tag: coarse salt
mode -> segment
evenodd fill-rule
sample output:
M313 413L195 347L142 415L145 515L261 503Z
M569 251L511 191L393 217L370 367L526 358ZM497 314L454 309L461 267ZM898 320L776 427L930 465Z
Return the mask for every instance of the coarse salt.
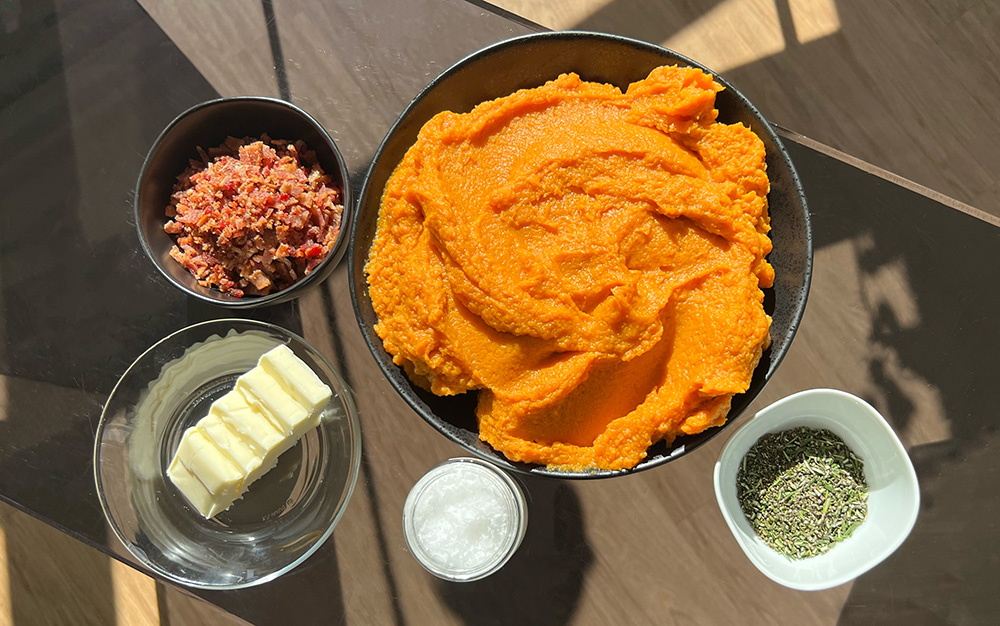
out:
M523 536L526 520L523 494L511 478L494 468L474 459L454 459L431 470L412 489L404 510L404 528L411 550L424 567L436 575L453 580L475 580L498 570L516 549Z

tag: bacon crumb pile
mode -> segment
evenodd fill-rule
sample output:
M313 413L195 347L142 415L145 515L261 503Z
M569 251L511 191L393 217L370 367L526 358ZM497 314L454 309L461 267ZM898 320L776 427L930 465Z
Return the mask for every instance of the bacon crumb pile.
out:
M207 153L199 147L200 160L191 160L189 167L180 175L166 213L165 232L176 236L176 245L170 252L171 257L191 272L202 286L212 287L236 297L247 295L262 296L286 288L318 266L333 247L340 231L342 214L341 191L325 173L302 141L273 140L263 134L260 139L228 137L224 145L212 149Z

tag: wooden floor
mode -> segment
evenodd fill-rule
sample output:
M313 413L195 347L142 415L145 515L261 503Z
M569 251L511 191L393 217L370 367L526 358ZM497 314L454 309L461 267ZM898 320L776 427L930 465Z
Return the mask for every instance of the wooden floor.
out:
M4 503L0 503L0 626L197 626L203 624L217 626L246 626L245 622L199 599L154 582L151 578L96 551L55 529Z
M616 32L667 45L719 71L752 99L773 121L1000 217L1000 181L995 163L1000 162L1000 40L1000 2L970 0L654 0L496 0L501 7L556 30L571 28ZM0 504L0 626L57 625L221 625L245 623L201 601L159 584L6 505ZM945 435L930 431L909 436L932 440Z

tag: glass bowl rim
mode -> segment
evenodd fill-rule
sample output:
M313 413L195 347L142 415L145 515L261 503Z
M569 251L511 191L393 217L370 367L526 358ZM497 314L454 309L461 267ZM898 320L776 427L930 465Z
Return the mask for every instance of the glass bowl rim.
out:
M134 359L118 379L102 408L99 424L95 432L92 460L96 491L104 518L118 540L126 549L130 556L142 564L147 573L187 587L210 590L235 590L259 585L276 579L297 567L310 557L329 539L347 508L359 478L362 449L362 440L360 422L352 391L328 358L321 353L301 336L280 326L258 320L238 318L218 318L189 325L170 333L152 344ZM287 336L301 343L308 348L312 356L319 358L343 389L341 396L353 436L349 442L349 447L353 452L343 499L327 528L306 551L293 561L274 571L250 581L232 584L209 584L183 579L164 571L142 554L137 553L131 541L125 538L108 504L101 476L101 445L107 424L107 409L122 383L135 368L156 348L186 332L211 325L230 325L235 323L246 324Z

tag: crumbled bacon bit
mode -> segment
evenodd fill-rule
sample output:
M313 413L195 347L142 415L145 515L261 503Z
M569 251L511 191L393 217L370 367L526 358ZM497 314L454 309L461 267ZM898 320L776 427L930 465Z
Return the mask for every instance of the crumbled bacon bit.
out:
M216 288L233 296L264 295L286 288L319 265L332 248L339 234L343 209L340 190L324 172L304 143L274 140L265 135L259 139L229 137L223 145L206 152L199 147L200 160L191 160L188 168L180 175L166 213L165 232L176 236L176 245L169 254L196 277L201 285Z

